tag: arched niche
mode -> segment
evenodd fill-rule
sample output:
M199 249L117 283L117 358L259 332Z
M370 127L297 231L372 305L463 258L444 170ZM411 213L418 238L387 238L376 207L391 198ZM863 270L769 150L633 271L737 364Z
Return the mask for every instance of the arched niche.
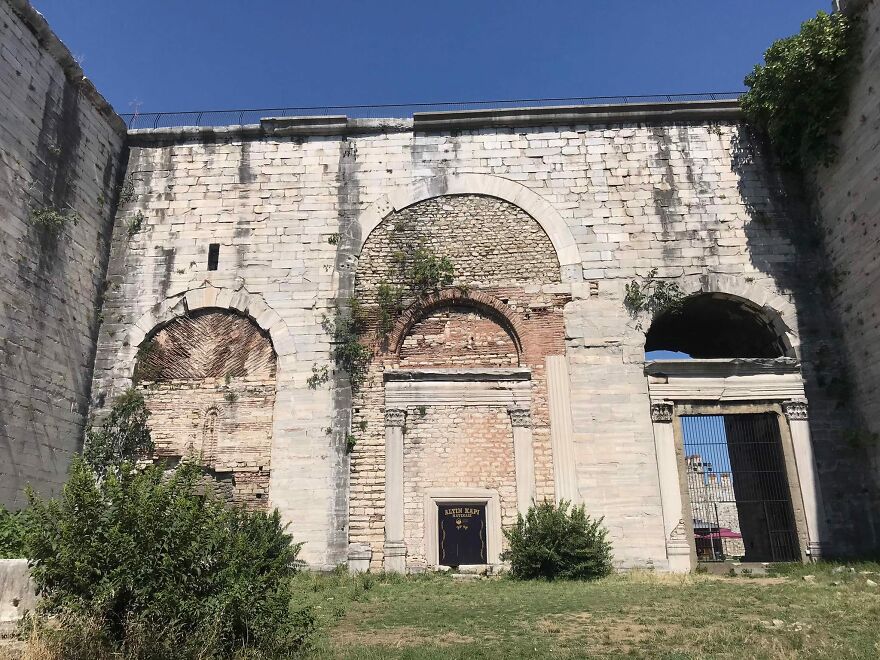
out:
M502 301L487 293L448 288L419 299L401 314L389 336L387 347L389 353L396 355L402 365L406 363L412 366L435 366L443 363L447 364L459 357L463 366L519 366L523 348L521 338L521 322ZM464 359L469 354L473 361L473 365L464 365Z
M277 357L269 334L247 316L230 310L206 308L172 319L154 329L143 341L138 351L134 375L150 412L149 423L158 458L191 457L199 461L219 479L232 479L232 500L253 508L263 508L268 501L273 415L276 391Z

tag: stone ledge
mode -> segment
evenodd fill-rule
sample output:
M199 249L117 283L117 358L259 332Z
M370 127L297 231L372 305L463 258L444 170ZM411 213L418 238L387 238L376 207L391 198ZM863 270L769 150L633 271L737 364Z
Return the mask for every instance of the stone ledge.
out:
M644 373L648 376L670 376L715 377L738 376L765 374L798 374L800 370L800 363L796 358L745 358L713 359L659 360L645 362Z
M414 130L419 131L457 130L470 128L536 126L544 125L607 124L684 121L691 120L742 120L742 113L738 101L701 101L565 106L414 113L413 118Z

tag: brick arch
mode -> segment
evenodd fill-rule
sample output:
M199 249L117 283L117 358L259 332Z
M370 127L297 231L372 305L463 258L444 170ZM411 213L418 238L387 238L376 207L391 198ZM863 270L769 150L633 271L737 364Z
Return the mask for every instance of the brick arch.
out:
M542 197L529 188L518 182L492 175L470 174L444 175L415 180L409 184L397 188L373 202L357 219L358 242L354 247L359 255L370 235L389 215L421 201L436 197L451 195L481 195L500 199L520 208L531 217L544 229L554 248L561 267L563 281L578 281L582 279L581 267L582 263L577 244L567 224L558 211Z
M277 378L281 378L282 371L289 375L295 359L295 346L287 324L265 301L261 296L243 289L236 290L207 285L202 287L191 289L154 307L142 315L128 333L122 348L117 355L117 364L122 365L120 376L129 379L133 376L138 350L147 339L176 318L186 315L193 311L211 309L233 311L249 319L262 330L268 333L276 355Z
M506 304L496 297L477 291L468 291L458 288L447 288L432 294L422 297L405 310L399 317L388 339L388 352L399 356L403 342L414 325L431 313L447 306L458 305L469 307L485 313L498 322L501 327L509 333L517 350L519 363L523 354L521 321Z

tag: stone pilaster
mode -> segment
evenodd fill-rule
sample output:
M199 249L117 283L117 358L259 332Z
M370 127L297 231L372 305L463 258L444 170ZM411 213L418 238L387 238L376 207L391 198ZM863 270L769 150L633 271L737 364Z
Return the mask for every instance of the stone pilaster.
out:
M524 515L535 498L535 474L534 453L530 410L523 408L510 408L509 411L513 433L518 512Z
M577 505L583 502L578 488L574 448L574 435L571 417L571 385L566 355L546 357L552 455L556 501L567 500Z
M384 567L387 572L397 572L402 573L406 571L406 546L404 540L404 517L403 446L406 411L401 409L385 409L385 532L384 555Z
M797 399L784 402L782 405L785 415L788 420L807 526L808 542L807 553L813 561L821 559L825 534L824 508L811 439L809 424L809 409L807 400Z
M663 401L650 404L657 462L669 571L674 572L689 572L691 568L691 555L690 544L684 531L683 508L673 426L674 411L672 402Z

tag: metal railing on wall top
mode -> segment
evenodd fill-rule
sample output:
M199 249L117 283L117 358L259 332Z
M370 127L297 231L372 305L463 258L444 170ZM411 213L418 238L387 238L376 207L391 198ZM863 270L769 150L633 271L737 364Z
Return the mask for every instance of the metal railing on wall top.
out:
M261 119L269 117L282 117L342 115L352 118L410 118L414 113L475 110L498 110L516 108L589 105L602 105L737 100L744 92L708 92L681 94L575 97L425 103L362 105L337 105L225 110L208 110L173 112L127 113L120 115L130 129L150 129L184 127L212 127L257 124Z

